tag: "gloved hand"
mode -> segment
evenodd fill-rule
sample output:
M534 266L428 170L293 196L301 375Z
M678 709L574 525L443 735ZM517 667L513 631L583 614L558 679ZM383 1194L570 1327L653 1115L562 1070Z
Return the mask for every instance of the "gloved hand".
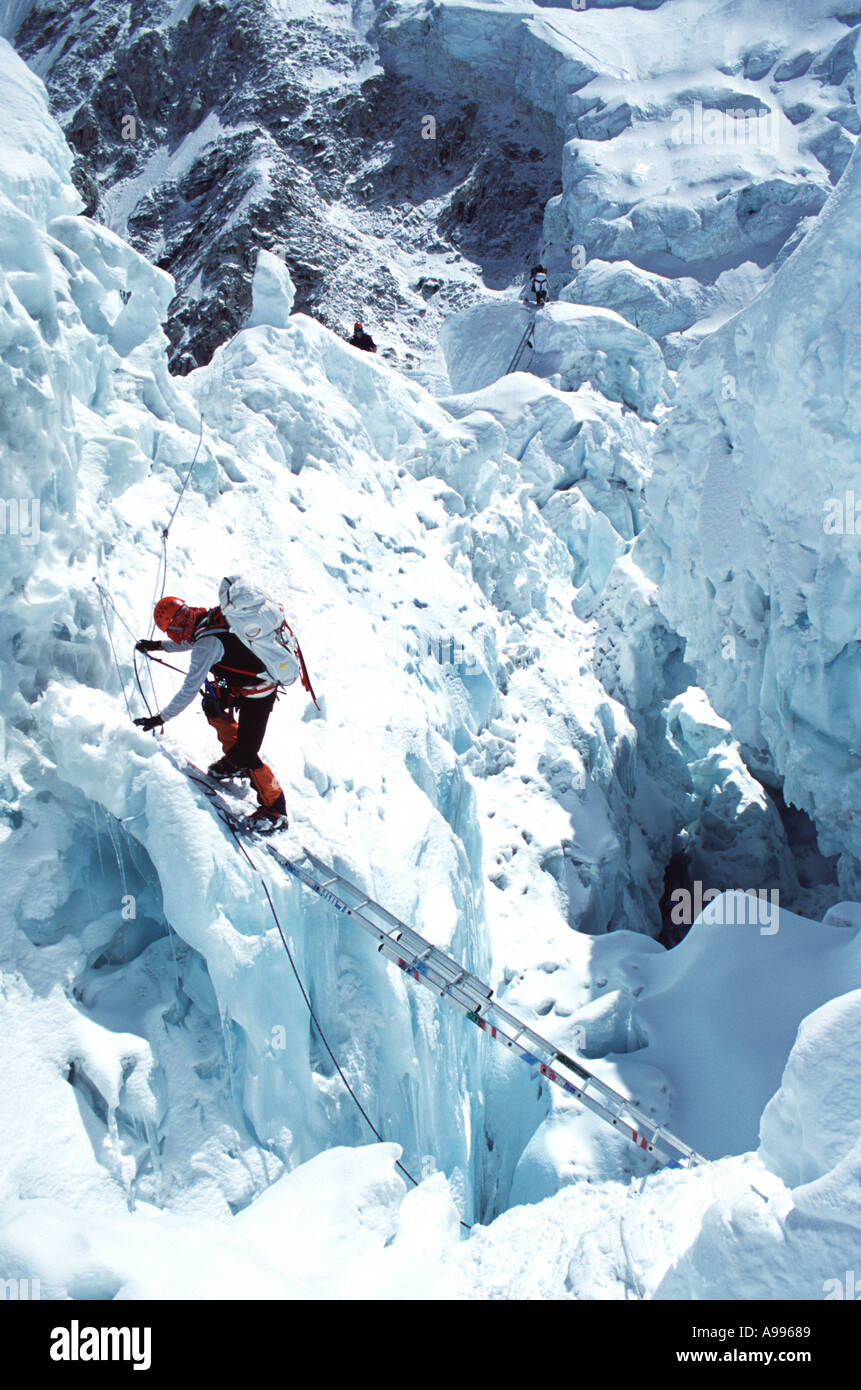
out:
M161 640L140 639L135 646L135 650L139 652L146 653L152 651L163 650L163 644Z
M164 723L162 716L158 713L154 715L137 718L133 721L135 725L141 728L145 731L150 731Z

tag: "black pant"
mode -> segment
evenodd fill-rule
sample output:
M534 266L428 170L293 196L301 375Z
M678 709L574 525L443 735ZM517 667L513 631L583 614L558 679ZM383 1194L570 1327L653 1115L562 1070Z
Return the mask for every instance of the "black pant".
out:
M259 754L265 735L269 717L275 704L276 692L268 696L255 698L234 697L234 704L238 726L238 737L226 756L239 768L257 769L263 765Z

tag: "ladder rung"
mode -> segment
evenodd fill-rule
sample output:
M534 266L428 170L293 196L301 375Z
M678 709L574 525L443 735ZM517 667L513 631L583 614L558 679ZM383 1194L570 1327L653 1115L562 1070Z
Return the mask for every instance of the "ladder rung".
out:
M632 1137L650 1152L673 1158L676 1154L690 1166L705 1161L695 1151L639 1111L636 1105L574 1059L565 1054L493 999L493 991L459 963L369 897L363 895L364 890L344 878L306 849L302 859L313 867L314 875L272 850L274 858L309 887L319 891L335 884L359 899L353 906L329 896L342 911L356 915L360 924L378 940L378 950L388 945L396 954L399 964L442 998L456 990L458 995L450 1001L465 1012L500 1043L515 1049L521 1058L547 1075L614 1128L627 1127ZM388 931L368 916L359 916L364 908L379 915L392 929ZM557 1071L557 1066L573 1071L579 1080L574 1083ZM519 343L517 357L528 343L529 325ZM418 973L425 962L430 962L430 968ZM312 881L317 874L323 875L319 882Z

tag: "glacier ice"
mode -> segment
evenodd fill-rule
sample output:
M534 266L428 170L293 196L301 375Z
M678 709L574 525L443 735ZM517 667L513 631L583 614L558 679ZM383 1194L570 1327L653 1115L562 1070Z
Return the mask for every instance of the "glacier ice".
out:
M248 327L267 324L278 328L285 327L292 311L295 298L295 289L286 264L277 255L262 249L258 254L252 286L252 311L248 323Z
M818 222L758 298L690 358L669 417L670 379L655 341L603 306L553 305L536 322L535 365L499 384L529 310L498 303L454 318L447 335L453 393L439 399L293 309L286 270L261 256L252 323L182 381L169 376L163 327L172 281L111 232L79 215L67 151L37 82L3 42L0 46L0 473L5 500L39 504L38 539L11 530L0 538L2 731L0 1021L9 1080L0 1093L6 1147L0 1170L0 1269L39 1277L51 1297L684 1297L726 1288L721 1241L742 1288L815 1293L835 1261L848 1261L857 1187L857 1106L833 1117L852 1059L838 1044L861 990L854 905L812 920L828 895L798 885L780 818L750 770L780 777L844 855L844 897L854 889L849 791L833 805L835 741L786 730L782 680L813 681L809 703L845 714L851 681L838 653L799 625L798 570L773 572L743 499L768 497L778 521L803 511L787 436L834 439L833 486L849 486L852 355L840 356L852 299L837 300L854 207L855 162ZM321 715L288 693L271 722L266 751L287 788L294 834L495 987L503 1001L567 1051L580 1042L596 1071L715 1160L694 1173L664 1172L423 994L254 849L324 1033L386 1142L372 1143L308 1017L254 872L173 758L207 762L213 739L193 708L157 740L133 730L126 707L142 709L131 662L132 637L146 633L167 524L196 446L203 417L201 454L171 533L165 583L193 601L208 602L222 573L254 561L259 580L287 599L324 707ZM715 897L674 952L658 946L660 871L678 834L693 848L695 874L809 893L810 919L781 906L767 933ZM802 585L830 576L816 612L832 644L847 640L853 562L808 526ZM703 533L700 471L718 464L725 430L752 461L737 492L718 471L708 500L743 555L728 574L728 543ZM780 649L732 680L713 624L725 609L744 653L767 635ZM443 6L437 19L481 46L489 42L483 7ZM798 269L830 325L821 343L809 345L795 297ZM787 372L810 384L798 412L776 420ZM178 677L156 668L143 687L158 705ZM489 7L506 33L523 18L509 6ZM828 1085L813 1096L812 1052L827 1067ZM409 1191L394 1165L399 1156L420 1181ZM719 443L698 454L704 421ZM461 1221L487 1223L462 1241ZM768 444L772 468L752 467Z
M642 564L667 588L666 615L686 640L688 657L707 683L715 708L731 722L755 771L783 782L787 798L815 817L825 853L839 855L844 896L854 896L860 847L853 803L857 769L854 591L858 572L854 501L857 355L852 346L856 307L854 264L861 168L855 156L815 227L754 302L707 339L681 372L677 401L661 428L648 496L655 523L642 551ZM794 383L789 399L781 383Z
M506 373L519 367L540 378L551 378L561 390L575 390L588 381L610 399L620 401L647 418L653 418L657 405L666 400L666 371L660 351L653 340L612 311L558 303L545 306L542 310L499 303L478 306L448 318L440 336L451 384L456 393L477 391L490 385ZM518 361L518 347L526 339L522 358Z

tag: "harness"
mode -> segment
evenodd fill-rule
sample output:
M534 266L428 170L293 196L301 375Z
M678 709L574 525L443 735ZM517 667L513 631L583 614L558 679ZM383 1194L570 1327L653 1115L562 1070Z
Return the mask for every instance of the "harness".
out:
M216 607L206 612L196 626L192 641L196 642L203 637L213 635L219 638L224 649L224 657L211 668L220 693L227 698L262 698L270 695L278 689L277 683L272 681L264 665L230 629L220 608Z

